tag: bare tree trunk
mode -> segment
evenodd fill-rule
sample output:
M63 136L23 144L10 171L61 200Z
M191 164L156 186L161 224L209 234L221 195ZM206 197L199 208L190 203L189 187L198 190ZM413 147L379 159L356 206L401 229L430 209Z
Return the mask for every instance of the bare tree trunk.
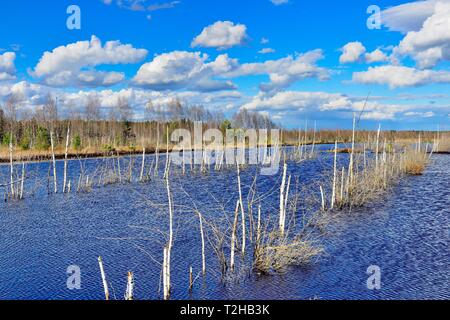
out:
M127 287L125 296L125 300L129 300L129 301L133 300L134 281L134 277L132 272L128 272L127 277Z
M166 143L166 162L165 166L164 179L168 179L168 176L170 168L170 162L169 145L169 128L167 125L166 132L167 136Z
M165 267L164 295L164 299L168 300L170 296L171 284L171 274L170 270L171 258L171 251L173 244L173 209L169 178L167 175L166 181L166 185L168 198L169 214L169 240L167 245L165 249L165 264L164 262Z
M232 271L234 270L235 262L235 252L236 238L236 234L238 221L239 211L240 201L237 201L237 205L236 206L234 219L231 238L231 243L230 262L230 267Z
M142 162L140 176L140 182L143 182L144 176L145 162L146 150L144 147L143 149Z
M159 141L160 139L159 134L160 136L159 129L159 122L157 125L157 133L156 150L156 155L155 153L156 161L154 175L157 176L158 176L159 164Z
M280 188L280 208L279 216L280 214L279 222L280 234L284 236L285 226L285 203L284 199L285 195L286 175L287 173L287 164L285 163L283 167L283 171L282 182Z
M258 214L257 225L257 229L256 244L257 248L259 247L261 234L261 205L259 205L258 208Z
M65 152L64 169L63 188L63 193L67 192L66 191L67 177L67 167L68 153L70 134L70 125L67 130L66 144L65 148Z
M377 172L378 172L379 156L379 141L381 129L381 125L379 125L377 133L376 146L376 150L375 159L376 163L375 167Z
M333 174L333 179L332 194L331 205L331 209L334 209L335 204L336 200L336 196L337 170L337 142L336 140L335 145L334 159Z
M10 158L10 181L11 195L14 199L15 194L14 183L14 176L13 178L14 172L13 153L13 148L12 137L12 133L10 136L9 150Z
M189 271L189 292L192 292L193 286L193 271L192 266L190 266Z
M106 278L106 277L103 266L102 259L103 258L99 257L98 260L99 265L101 274L102 281L104 289L105 297L106 300L109 300L109 293L108 284Z
M163 264L163 296L164 300L169 300L170 298L170 274L169 276L170 271L169 258L168 247L164 247Z
M325 198L324 191L322 186L320 186L321 200L321 207L322 211L325 211L326 209Z
M240 177L240 173L239 164L237 164L237 171L238 185L239 199L239 203L241 208L242 222L241 220L242 226L242 249L241 251L243 255L245 254L246 244L246 222L244 209L242 197L241 181Z
M57 185L57 181L56 166L56 162L54 150L54 144L53 131L50 132L51 143L52 159L53 167L53 171L54 189L54 193L56 193L58 192Z
M354 113L353 117L353 121L352 138L352 143L350 159L349 168L349 179L351 185L353 183L354 171L354 162L355 144L356 126L356 116Z
M22 175L21 179L20 194L19 198L22 200L23 198L24 187L25 173L25 164L23 161L22 166Z
M202 244L202 272L204 276L206 273L206 268L205 249L205 241L203 227L203 218L200 212L197 212L199 217L200 232Z

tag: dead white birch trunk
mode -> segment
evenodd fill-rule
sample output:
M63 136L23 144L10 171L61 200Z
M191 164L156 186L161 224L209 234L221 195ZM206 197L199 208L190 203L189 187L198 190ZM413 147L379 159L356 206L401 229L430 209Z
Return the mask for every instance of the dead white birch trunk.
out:
M197 212L199 217L199 222L201 239L202 243L202 274L205 275L206 273L206 267L205 248L205 241L203 227L203 218L200 212Z
M163 268L163 296L164 300L169 300L170 298L170 282L168 273L170 272L170 267L167 265L169 264L168 259L169 261L168 254L168 248L164 246Z
M242 228L242 247L241 252L244 256L245 252L246 246L246 222L244 209L242 195L241 183L240 174L239 163L237 163L237 170L238 186L239 198L239 202L241 210L241 216L242 222L241 220Z
M160 137L159 128L159 122L157 125L157 141L155 157L156 159L154 171L154 175L157 176L158 176L159 166L159 141Z
M140 176L140 182L143 182L144 177L145 163L146 150L147 149L143 148L142 160Z
M336 201L336 197L337 171L337 140L335 143L334 159L333 172L333 179L332 194L331 205L331 209L335 209L334 208Z
M164 175L164 179L168 179L169 170L170 163L169 146L169 128L167 125L166 132L167 137L166 142L166 161Z
M26 163L22 162L22 173L20 189L20 194L19 199L22 200L23 198L24 187L25 173L25 164Z
M230 262L230 268L233 272L234 269L235 263L235 251L236 239L236 235L238 220L239 211L240 201L237 201L235 212L233 225L231 239L231 243Z
M167 176L166 181L166 185L168 198L169 214L169 240L166 249L167 250L166 255L166 290L168 295L166 296L168 297L170 296L171 284L171 272L170 268L171 260L171 251L173 244L173 209L171 193L170 186L169 178Z
M379 141L381 129L381 123L378 128L377 134L376 145L376 149L375 162L375 167L376 171L378 171L379 157Z
M321 200L321 205L322 211L325 211L326 209L325 198L324 191L322 186L320 186Z
M280 208L279 213L280 217L279 220L279 224L280 234L282 235L284 234L285 226L285 210L284 206L285 204L284 197L286 180L287 168L287 164L285 163L283 167L282 184L281 182L280 191Z
M193 288L193 271L192 266L190 266L189 271L189 292L191 292Z
M67 179L67 167L68 153L70 134L70 127L68 127L67 132L66 142L65 151L64 168L63 187L63 193L67 192L66 191Z
M421 151L421 133L419 133L418 143L417 148L417 152L420 153Z
M256 243L259 248L259 244L261 235L261 205L259 205L258 208L258 213L257 226L257 230Z
M351 185L353 183L354 171L354 162L355 144L356 125L356 116L354 113L353 118L352 139L352 143L350 159L349 170L349 179Z
M102 258L100 257L99 256L98 261L99 265L101 274L102 281L104 289L105 297L106 300L109 300L109 293L108 284L106 278L102 261Z
M118 169L118 173L119 183L123 182L122 181L121 169L120 158L119 152L117 152L117 159Z
M56 166L56 162L54 150L54 144L53 131L50 132L51 143L52 159L53 167L53 171L54 189L54 193L56 193L58 192L57 185L57 181Z
M125 296L125 300L131 301L132 300L133 300L134 281L134 277L132 272L128 272L127 277L127 286Z
M291 174L288 178L287 186L286 188L285 195L284 212L283 216L284 220L286 220L286 216L288 205L289 194L291 181Z
M14 181L14 172L13 153L13 148L12 137L12 133L10 136L9 148L10 162L10 183L11 195L14 199L15 194Z
M344 181L345 173L345 169L343 166L342 171L341 177L340 194L340 201L342 205L344 202Z

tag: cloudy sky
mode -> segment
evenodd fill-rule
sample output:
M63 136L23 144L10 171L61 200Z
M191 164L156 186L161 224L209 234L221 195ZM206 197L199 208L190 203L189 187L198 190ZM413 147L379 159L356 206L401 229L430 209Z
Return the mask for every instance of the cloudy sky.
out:
M127 97L136 112L136 120L142 119L144 106L150 100L155 104L163 105L175 97L188 104L200 104L212 110L221 110L227 115L244 108L268 114L277 122L289 128L303 127L305 120L316 121L319 128L345 128L351 126L351 116L355 112L362 116L361 127L372 129L380 122L387 129L423 129L450 128L450 0L403 1L385 0L308 1L296 0L178 0L57 0L2 0L0 14L0 103L13 94L20 97L22 110L32 110L41 106L48 92L52 92L65 110L83 105L89 96L98 96L104 109L114 107L119 97ZM68 7L74 4L81 9L81 30L67 28ZM376 1L378 8L371 6Z

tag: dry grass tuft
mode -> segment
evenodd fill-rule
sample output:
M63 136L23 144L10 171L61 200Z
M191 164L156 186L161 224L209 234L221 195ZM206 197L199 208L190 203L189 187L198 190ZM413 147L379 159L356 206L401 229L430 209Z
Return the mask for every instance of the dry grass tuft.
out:
M312 241L296 237L293 239L289 239L286 237L282 237L276 232L271 232L263 242L256 247L254 254L254 258L253 267L256 271L267 274L272 272L279 273L285 272L289 266L299 266L307 264L324 252L324 249Z
M413 175L422 175L425 169L426 165L428 161L428 157L427 154L416 151L412 151L410 150L405 152L404 157L404 171L406 174Z

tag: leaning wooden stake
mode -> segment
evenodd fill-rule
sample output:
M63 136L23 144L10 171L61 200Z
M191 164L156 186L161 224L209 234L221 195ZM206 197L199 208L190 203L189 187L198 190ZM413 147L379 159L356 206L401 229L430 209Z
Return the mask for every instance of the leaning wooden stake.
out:
M102 259L100 256L98 259L101 275L103 285L104 289L105 297L106 300L109 300L109 293L108 284L106 278L106 277L103 266Z
M125 296L125 300L129 300L130 301L134 299L133 297L134 283L134 277L132 272L128 272L127 277L127 286Z
M68 153L70 134L70 125L67 130L66 144L65 149L64 168L63 187L63 193L66 193L67 179L67 167Z
M57 185L57 181L56 166L56 162L54 150L54 144L53 131L50 132L51 144L52 159L53 167L53 171L54 189L54 193L56 193L58 192Z

